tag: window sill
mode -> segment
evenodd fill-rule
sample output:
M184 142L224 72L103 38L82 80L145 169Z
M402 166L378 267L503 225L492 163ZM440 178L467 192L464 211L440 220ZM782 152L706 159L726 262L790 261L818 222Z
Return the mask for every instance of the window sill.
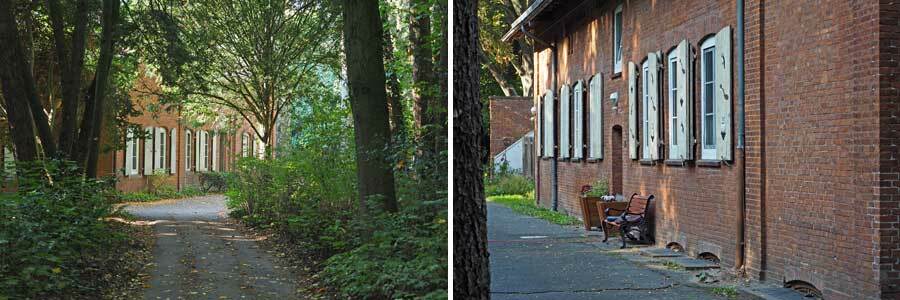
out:
M617 79L622 77L622 72L621 70L619 71L614 71L610 78L611 79Z
M586 162L591 163L597 163L602 161L602 159L600 158L589 158L585 160Z
M713 167L717 168L722 166L722 162L718 160L698 160L697 162L697 166L702 167Z
M638 162L642 165L647 166L652 166L656 165L656 161L655 160L647 159L642 159Z
M670 159L664 161L665 165L670 166L678 166L680 167L687 166L687 164L688 160L680 159Z

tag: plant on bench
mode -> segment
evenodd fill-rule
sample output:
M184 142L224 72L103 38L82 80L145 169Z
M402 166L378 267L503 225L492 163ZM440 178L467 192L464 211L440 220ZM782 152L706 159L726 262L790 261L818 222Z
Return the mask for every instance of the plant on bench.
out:
M603 220L604 242L607 241L611 229L618 228L622 238L622 244L621 248L625 248L627 238L635 242L655 242L650 232L650 222L647 217L646 214L651 201L654 197L653 195L643 196L636 193L631 196L625 209L607 208L605 211L606 219Z

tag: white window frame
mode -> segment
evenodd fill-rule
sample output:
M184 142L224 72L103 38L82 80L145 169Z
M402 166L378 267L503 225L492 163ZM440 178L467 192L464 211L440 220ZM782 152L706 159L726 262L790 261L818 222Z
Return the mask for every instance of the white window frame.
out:
M192 132L189 130L185 130L185 166L186 166L185 170L187 171L191 171L191 159L192 157L191 150L193 146L193 139L192 141L193 136Z
M243 133L241 137L241 157L248 157L249 153L249 136L247 133Z
M158 128L157 141L158 145L156 149L158 158L157 163L156 169L162 170L166 170L167 163L166 159L167 145L166 141L167 131L165 128Z
M716 143L715 138L716 126L715 121L717 116L715 114L715 69L714 65L715 57L715 38L712 37L707 39L702 43L700 53L701 105L701 159L708 160L715 160L717 155ZM711 141L707 137L707 117L712 117L712 122L711 124L713 136ZM712 85L713 89L713 93L707 93L706 85ZM707 76L706 70L708 65L712 73ZM709 109L712 113L707 113L707 106L712 105ZM710 59L706 57L707 52L711 54Z
M623 50L622 33L624 29L623 14L623 4L619 4L616 8L613 15L613 53L614 73L621 73L623 65ZM618 28L616 25L618 22Z
M641 76L642 91L641 110L641 129L642 133L641 150L641 159L651 159L650 155L649 130L649 121L650 123L649 114L649 84L648 80L650 76L649 72L650 72L648 64L650 60L645 60L641 68L642 71Z
M677 75L678 67L678 47L669 53L667 61L668 79L668 115L669 147L670 158L672 153L678 152L679 140L677 127L679 115L678 114L678 103L676 102L678 90L677 87L678 73Z

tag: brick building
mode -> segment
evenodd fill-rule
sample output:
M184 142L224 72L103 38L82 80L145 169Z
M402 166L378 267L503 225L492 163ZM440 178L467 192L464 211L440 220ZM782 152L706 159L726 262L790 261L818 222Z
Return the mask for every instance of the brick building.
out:
M536 0L514 24L503 40L528 39L535 44L534 104L538 112L535 119L536 185L540 204L579 216L578 195L581 186L605 177L616 194L654 194L655 235L658 246L678 245L694 256L715 255L723 264L756 279L790 285L810 284L822 292L827 299L863 299L900 298L900 200L898 160L900 113L897 73L900 69L900 4L884 1L635 0L625 1L570 1Z
M530 119L532 116L531 109L533 105L530 98L526 97L510 97L490 96L489 101L490 125L490 154L492 158L521 138L527 133L533 130Z
M203 172L229 171L238 158L255 155L260 155L259 150L263 148L261 142L252 131L250 124L242 119L236 123L229 124L220 120L199 126L190 117L183 115L181 110L171 110L159 104L158 98L150 94L133 91L131 96L134 101L135 109L141 112L140 116L130 118L129 121L144 128L147 138L134 138L139 135L129 132L124 149L111 152L102 153L99 160L98 174L118 176L117 189L128 192L138 191L147 189L150 183L150 175L163 173L163 183L180 190L188 186L195 186L199 184L199 174ZM157 89L158 87L153 79L141 77L138 89ZM156 109L148 109L153 106L160 106Z

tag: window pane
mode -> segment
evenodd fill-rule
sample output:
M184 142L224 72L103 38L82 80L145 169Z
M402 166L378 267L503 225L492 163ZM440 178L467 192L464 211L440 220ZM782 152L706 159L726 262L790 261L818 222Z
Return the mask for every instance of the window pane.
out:
M711 83L705 83L704 86L704 113L712 114L714 111L713 95L714 89L714 84L710 82Z
M711 47L704 50L704 59L703 57L704 64L703 69L704 67L704 79L706 82L710 82L714 80L713 65L713 54L715 47Z
M616 61L620 61L622 54L621 48L622 44L622 14L623 13L619 12L615 14L614 22L615 38L614 44L615 56Z
M714 148L714 114L707 114L703 117L705 118L704 123L704 132L705 136L704 141L705 148Z

